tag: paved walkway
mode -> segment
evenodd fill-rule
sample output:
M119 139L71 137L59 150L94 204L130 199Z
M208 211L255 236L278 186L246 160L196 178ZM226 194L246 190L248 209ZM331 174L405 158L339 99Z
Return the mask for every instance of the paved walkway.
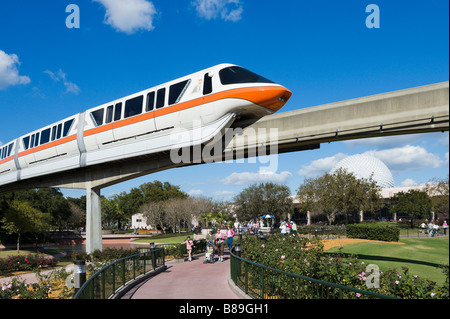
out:
M244 297L237 288L231 288L228 282L230 267L229 252L224 252L224 262L217 261L213 264L203 264L204 255L198 255L190 262L177 263L171 262L167 263L168 269L144 282L137 287L128 292L122 299L239 299Z

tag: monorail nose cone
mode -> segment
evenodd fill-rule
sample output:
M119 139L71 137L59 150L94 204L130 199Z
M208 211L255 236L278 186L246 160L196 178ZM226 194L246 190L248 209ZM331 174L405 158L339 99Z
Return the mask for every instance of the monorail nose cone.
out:
M268 109L269 109L273 112L275 112L285 105L292 95L292 92L287 89L283 87L268 87L261 89L258 95L257 101L253 101L257 104Z

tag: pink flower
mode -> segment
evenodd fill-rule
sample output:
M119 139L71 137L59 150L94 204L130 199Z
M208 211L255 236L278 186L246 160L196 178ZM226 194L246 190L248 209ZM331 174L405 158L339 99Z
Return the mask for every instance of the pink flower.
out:
M310 263L308 262L305 264L308 266L310 266Z
M359 297L362 295L360 293L356 293L356 296Z
M263 248L265 248L265 245L263 244L260 246Z
M283 255L282 254L281 259L285 259L285 255Z
M398 285L399 283L399 281L395 281L395 284Z

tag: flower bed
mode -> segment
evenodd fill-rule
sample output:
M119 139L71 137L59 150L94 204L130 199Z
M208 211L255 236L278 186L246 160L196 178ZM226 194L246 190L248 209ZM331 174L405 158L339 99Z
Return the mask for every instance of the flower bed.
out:
M242 242L243 257L253 262L277 269L311 278L386 295L407 299L429 298L444 299L448 298L448 265L443 267L447 278L446 282L441 287L434 282L422 278L409 272L408 268L404 267L399 271L391 269L380 273L378 288L374 287L372 281L374 277L366 265L354 256L346 256L340 252L335 254L323 254L323 243L317 238L309 239L297 236L283 236L275 235L264 241L254 236L246 236ZM280 286L278 290L280 295L286 295L285 288ZM363 296L355 294L347 298L362 298ZM368 288L367 281L372 284L372 288ZM258 282L248 283L257 286Z
M59 260L53 258L43 254L39 253L40 254L31 254L25 255L9 256L5 258L0 258L0 274L3 275L18 271L28 271L39 268L49 267L53 267L58 264Z

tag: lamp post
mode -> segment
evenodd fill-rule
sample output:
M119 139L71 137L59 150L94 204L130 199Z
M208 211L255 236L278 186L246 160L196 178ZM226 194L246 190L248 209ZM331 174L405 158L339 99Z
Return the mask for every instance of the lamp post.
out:
M156 257L154 249L155 249L155 243L153 242L150 243L151 256L152 262L152 267L154 271L156 268Z
M75 279L74 277L74 282L75 294L79 290L86 281L85 261L86 260L77 260L75 261L74 262L74 273Z
M242 254L241 246L240 248L241 243L236 243L234 249L234 253L235 251L236 256L241 257L241 252ZM241 274L241 261L238 257L236 261L237 267L236 265L237 273L238 278Z

